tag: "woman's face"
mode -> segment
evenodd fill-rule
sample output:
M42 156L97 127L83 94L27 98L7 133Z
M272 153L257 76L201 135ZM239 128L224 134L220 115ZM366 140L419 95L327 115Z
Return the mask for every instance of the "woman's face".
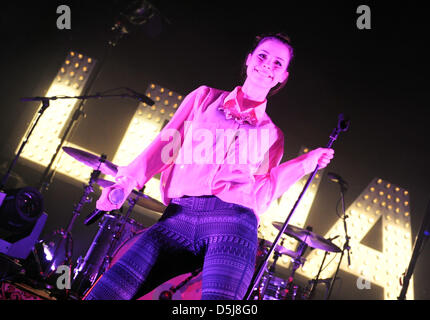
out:
M290 60L290 52L286 45L278 40L268 38L270 39L265 40L257 46L253 53L249 54L246 62L247 68L247 81L251 82L255 85L269 90L278 84L284 82L288 76L287 68Z

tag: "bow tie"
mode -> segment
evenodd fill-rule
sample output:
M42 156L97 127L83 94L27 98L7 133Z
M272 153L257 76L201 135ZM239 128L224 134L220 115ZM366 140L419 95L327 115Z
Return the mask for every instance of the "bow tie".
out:
M243 111L238 110L239 107L234 104L230 103L226 103L218 107L218 110L224 111L226 119L233 119L240 124L244 124L246 122L254 126L258 123L255 112L254 108L248 108L247 110Z

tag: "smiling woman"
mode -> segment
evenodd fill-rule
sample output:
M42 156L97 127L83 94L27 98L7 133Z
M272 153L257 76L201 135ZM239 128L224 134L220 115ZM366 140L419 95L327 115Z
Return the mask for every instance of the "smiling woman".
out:
M294 56L294 51L288 36L282 33L274 33L272 34L267 34L256 37L252 48L243 66L243 77L245 78L245 82L252 79L252 71L263 73L263 78L268 75L273 77L275 74L279 76L278 83L276 83L271 87L267 96L271 96L275 94L283 88L287 82L289 73L288 72L288 67ZM272 68L273 70L272 75L267 68ZM269 54L273 51L273 57ZM257 80L257 85L260 83Z
M317 165L323 170L333 158L334 150L325 148L319 148L281 164L284 147L284 135L266 113L267 97L272 89L279 90L288 80L288 66L292 57L292 48L285 36L276 34L257 38L257 42L248 55L245 63L247 75L243 85L228 91L202 86L187 95L172 118L155 139L136 159L126 166L117 168L116 184L104 189L97 203L97 209L107 211L119 209L127 197L115 205L109 201L109 194L120 187L126 196L135 188L142 189L153 176L161 172L161 195L167 207L159 221L147 230L113 266L104 274L89 292L85 299L133 299L154 288L154 283L161 283L175 276L202 267L202 300L214 299L233 300L243 299L250 284L254 272L258 241L257 230L260 215L266 211L272 202L278 198L302 177L314 171ZM179 144L169 161L164 161L164 151L171 141L165 138L171 131L175 133ZM155 276L153 270L157 270L157 262L175 258L175 267ZM189 157L190 150L197 150L197 156L202 151L207 155L217 154L217 157L207 157L208 161L197 161L202 157ZM206 133L217 140L193 137L193 130ZM235 133L219 135L220 131Z

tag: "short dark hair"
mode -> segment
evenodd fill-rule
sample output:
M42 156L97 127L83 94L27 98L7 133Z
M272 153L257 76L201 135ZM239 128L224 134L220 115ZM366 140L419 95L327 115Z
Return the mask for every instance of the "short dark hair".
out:
M255 49L263 42L269 39L274 39L279 41L284 44L288 48L290 56L290 60L287 68L287 70L294 56L294 50L291 41L290 37L284 33L279 32L277 33L266 33L258 35L254 38L254 41L251 48L248 52L247 55L254 52ZM270 90L268 95L269 97L275 94L281 90L285 85L288 79L288 77L284 82L280 83ZM246 58L242 68L242 78L245 79L246 77L246 72L247 68L246 63Z

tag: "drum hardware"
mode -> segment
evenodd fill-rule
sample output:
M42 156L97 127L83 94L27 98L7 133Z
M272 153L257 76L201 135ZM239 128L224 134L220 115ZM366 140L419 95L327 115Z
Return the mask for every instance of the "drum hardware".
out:
M304 241L300 241L297 251L298 257L294 259L293 258L292 270L290 275L287 281L286 290L286 298L292 300L296 300L297 296L298 286L294 285L293 282L296 270L304 264L304 260L300 258L302 258L305 252L308 247L308 243L305 237ZM312 227L307 227L307 231L311 232Z
M92 243L84 260L81 257L78 261L79 269L74 276L74 282L72 285L78 293L84 294L89 287L98 278L109 268L115 251L118 247L119 242L122 238L125 228L130 219L131 212L133 211L134 207L141 196L143 196L143 187L140 192L136 192L135 197L129 197L128 200L129 206L125 215L119 215L119 221L114 220L114 225L110 226L106 220L100 225L100 229ZM97 246L100 246L100 240L102 242L108 240L108 246L106 251L102 253L104 256L100 265L91 265L90 257ZM105 234L105 228L115 228L113 236L108 239L102 239ZM108 214L106 218L110 218ZM87 269L87 263L89 264Z
M332 252L339 252L342 250L331 241L339 236L327 239L313 232L310 226L305 229L300 228L292 225L288 225L284 233L300 242L296 251L289 250L283 246L285 239L282 239L281 245L277 245L274 251L273 262L269 269L265 271L257 291L257 296L253 297L259 300L279 300L286 299L290 300L303 299L310 299L313 297L317 284L322 282L326 284L328 292L331 279L319 279L327 255ZM304 289L300 290L299 286L294 284L294 278L296 271L307 261L303 256L308 247L324 250L325 254L319 271L317 277L309 282L310 286L308 286ZM292 272L286 280L274 276L277 260L282 255L287 255L292 258ZM265 250L274 244L266 239L259 239L259 245L258 249L261 255L265 254ZM279 230L282 227L280 222L273 222L272 225Z
M277 262L280 256L287 255L292 258L292 261L297 265L296 269L305 263L306 259L303 256L304 251L306 248L304 244L302 248L300 246L298 251L294 252L285 248L283 245L285 239L282 239L281 245L278 245L275 250L273 258L273 262L270 267L263 276L255 296L254 299L263 300L281 300L285 299L289 291L288 286L288 281L281 278L275 276ZM268 241L264 239L259 239L259 250L260 252L264 251L264 246L268 247L272 246L272 242ZM292 280L294 273L290 277Z
M47 279L48 279L55 273L58 266L61 265L65 265L69 266L70 274L74 273L73 272L72 260L73 248L73 243L72 232L73 226L83 207L85 203L88 203L92 201L90 195L93 191L93 185L95 181L101 173L98 168L92 172L88 185L84 186L84 191L81 197L79 202L75 206L71 218L66 228L57 230L53 233L60 236L58 243L54 243L55 249L53 254L50 260L49 268L44 272L42 276ZM64 251L64 259L59 261L60 257L60 250L63 250L62 246L64 241L65 246ZM106 155L102 155L99 159L100 165L106 160ZM66 291L66 299L70 293L68 288Z
M329 251L325 251L325 253L318 272L315 278L316 279L311 279L309 282L310 287L308 288L306 293L307 299L312 299L314 296L316 288L319 282L320 283L325 283L327 287L326 297L328 296L328 292L330 285L330 283L331 279L319 279L321 273L323 269L324 263L328 254L330 254L330 252ZM330 242L339 237L338 235L336 236L328 239Z
M282 245L284 240L282 240L281 245L277 245L275 251L282 255L287 255L291 257L292 258L298 258L298 256L297 252L292 251L286 248ZM269 241L264 239L260 239L259 242L259 247L264 249L265 248L269 248L271 247L273 243ZM260 249L261 252L265 251L261 249Z
M310 247L317 249L319 249L330 252L341 252L341 249L334 244L333 244L331 240L328 240L321 236L307 229L306 230L292 225L288 225L284 233L289 236L294 238L299 241L304 242ZM280 231L282 227L282 223L278 222L273 222L272 225Z
M84 267L86 263L86 259L79 258L77 262L78 264L78 271L75 273L73 287L78 289L79 293L83 289L87 289L87 282L91 283L107 270L112 260L113 254L122 235L126 224L129 220L130 215L136 204L155 211L163 212L165 208L163 204L143 193L145 186L139 191L133 190L127 198L129 205L126 215L120 219L119 228L110 240L109 246L100 267L93 274L94 268L89 267L90 270L85 270L81 272ZM77 149L63 146L63 150L68 154L85 165L93 168L97 167L101 173L112 176L116 176L118 171L118 166L106 160L106 157L103 162L98 161L96 156L90 153ZM102 179L97 176L92 181L103 187L109 187L115 184L114 182ZM97 245L96 241L103 235L100 229L89 249L86 258L89 254ZM86 218L85 224L90 224L90 220L95 221L98 216L93 217L93 213L100 210L96 210ZM85 273L90 273L90 279L85 279ZM79 275L80 271L82 276Z
M105 214L99 223L99 230L93 239L89 248L83 257L79 256L73 277L72 288L77 295L83 295L89 288L97 280L104 270L105 257L109 254L109 250L118 250L121 244L118 247L118 240L116 243L112 243L113 238L116 234L120 239L120 243L132 239L141 232L144 228L142 225L132 219L124 219L122 214L114 212L110 212ZM125 226L120 236L118 236L120 227L124 222Z
M300 242L298 249L296 253L298 257L302 257L307 247L324 250L325 252L324 258L317 276L314 283L312 281L311 287L305 295L311 298L314 293L318 279L327 255L331 252L339 252L342 250L331 241L338 237L327 239L313 232L311 226L304 229L292 225L288 225L284 233L294 238ZM287 290L288 296L292 299L297 299L297 286L293 285L294 274L299 267L304 263L297 258L293 260L292 273L288 279ZM279 230L283 227L280 222L273 222L272 225Z
M284 238L280 245L276 246L273 258L274 262L264 276L259 288L258 299L285 299L294 300L300 298L307 299L312 298L316 288L316 284L320 282L325 282L328 286L331 279L318 279L327 255L331 252L338 252L342 251L331 241L338 237L327 239L313 232L310 226L305 229L300 228L292 225L288 225L284 233L289 236L294 238L300 242L296 252L294 252L283 247ZM310 281L311 287L305 289L301 297L299 295L299 287L293 283L296 270L302 266L306 260L303 256L308 247L324 250L325 252L324 258L316 279ZM275 277L274 274L277 260L281 254L286 254L292 258L292 271L285 283L281 281L282 279ZM260 241L260 247L265 246L273 246L272 242L262 239ZM282 228L281 223L273 221L272 225L279 230ZM266 293L269 289L269 294Z
M280 252L285 252L285 253L290 250L283 247L283 245L284 240L283 238L281 244L277 246L274 252L273 261L270 267L266 273L265 277L262 278L258 292L258 299L261 300L265 300L267 290L272 289L269 286L274 278L275 271L276 269L276 265L277 261L281 255L283 255L284 254ZM260 239L260 246L267 245L272 245L272 243L266 240L262 239L261 241ZM279 294L280 294L279 290L277 290L271 294L276 296L272 298L278 299Z
M192 272L190 276L176 286L172 286L169 290L166 290L160 293L159 298L159 300L172 300L172 298L173 294L198 275L199 275L202 270L202 268L198 268L198 269Z
M284 300L285 296L286 288L286 281L282 278L277 277L272 274L266 273L262 278L262 282L260 285L259 291L258 300Z
M138 200L143 194L144 186L141 190L136 196L135 198L130 198L128 199L129 207L127 211L125 216L123 216L122 222L119 229L115 234L113 237L112 241L107 254L105 257L101 272L102 272L103 274L110 264L113 256L116 245L120 238L124 230L126 221L128 220L132 211Z
M314 298L315 294L315 289L317 285L321 283L326 285L325 300L328 295L329 290L331 281L332 281L332 278L327 278L325 279L321 279L315 280L317 279L312 279L308 281L308 285L305 289L305 291L303 294L304 299L308 300L312 300ZM337 278L336 280L337 280L341 278Z

